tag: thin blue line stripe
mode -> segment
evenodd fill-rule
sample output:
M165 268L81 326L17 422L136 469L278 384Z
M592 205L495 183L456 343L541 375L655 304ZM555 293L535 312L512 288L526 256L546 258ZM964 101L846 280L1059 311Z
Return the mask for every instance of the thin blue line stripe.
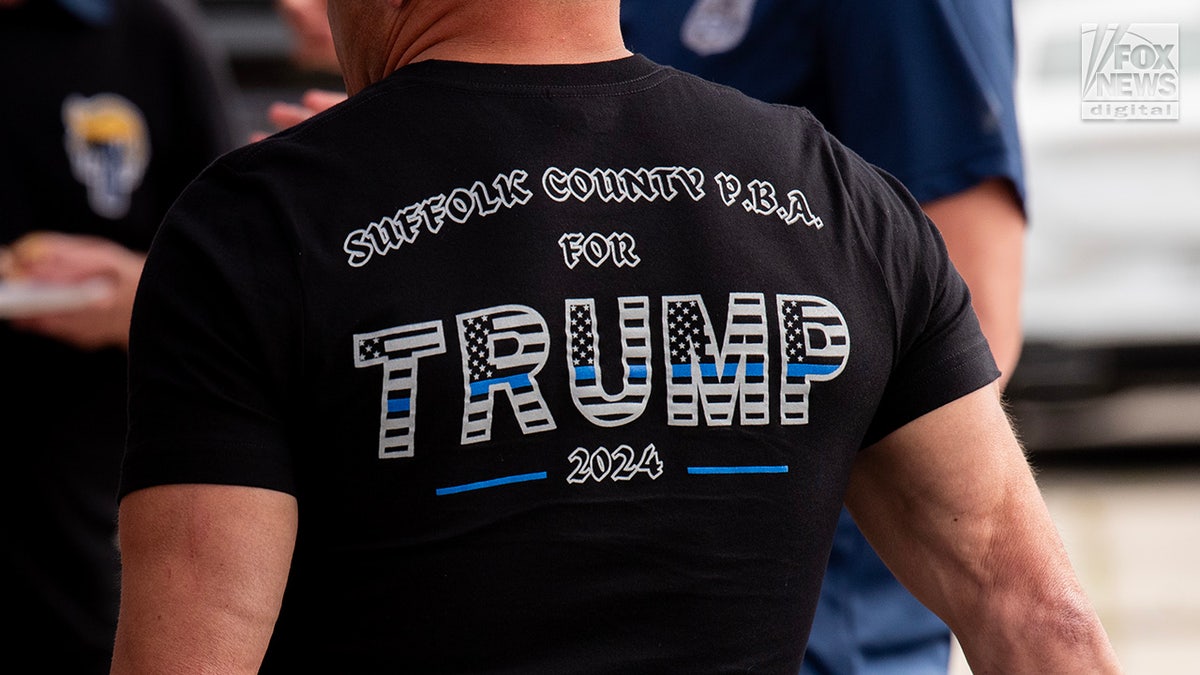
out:
M781 465L779 466L737 466L715 467L688 467L687 472L691 475L724 475L747 474L780 474L789 472L789 465Z
M813 375L829 375L836 371L839 366L833 365L809 364L798 364L792 363L787 365L787 375L790 377L803 377Z
M672 364L671 369L673 378L689 378L692 373L692 364ZM737 376L741 363L735 361L725 363L719 376L724 379L731 379ZM703 363L699 365L701 377L718 377L718 370L715 363ZM746 374L750 377L762 377L765 371L762 363L746 363Z
M520 483L547 479L548 475L546 472L533 473L510 476L489 480L436 489L436 496L444 496Z
M522 373L502 378L497 378L475 382L470 384L470 392L472 396L477 396L485 394L493 387L506 384L515 389L526 388L531 386L531 381L528 373Z
M411 400L407 398L403 399L388 399L387 406L388 412L405 412L410 411Z

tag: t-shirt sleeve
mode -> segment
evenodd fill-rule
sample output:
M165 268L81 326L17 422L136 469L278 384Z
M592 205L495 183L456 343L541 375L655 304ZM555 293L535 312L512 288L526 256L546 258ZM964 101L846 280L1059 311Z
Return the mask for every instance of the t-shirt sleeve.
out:
M1024 177L1014 101L1015 55L1011 0L848 0L830 3L824 23L824 77L829 91L813 104L820 118L839 139L868 160L897 177L921 203L957 193L991 177L1007 178L1024 199Z
M951 262L939 232L910 193L895 177L868 163L834 139L828 139L851 213L864 245L872 251L880 284L885 288L891 307L894 330L893 363L879 404L863 443L868 446L910 421L993 382L1000 375L972 307L969 290Z
M129 428L120 495L155 485L178 483L235 484L290 492L294 491L286 423L299 344L299 269L286 228L263 188L219 161L188 188L167 216L151 248L134 305L129 354L130 389Z

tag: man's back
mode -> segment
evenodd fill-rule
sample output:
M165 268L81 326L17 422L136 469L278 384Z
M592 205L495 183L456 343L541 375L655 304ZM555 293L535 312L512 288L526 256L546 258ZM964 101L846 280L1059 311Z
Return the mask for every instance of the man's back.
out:
M155 246L135 319L134 416L123 493L167 482L217 482L293 493L300 505L300 527L286 594L264 670L321 669L493 672L796 671L851 465L859 449L910 420L986 384L996 375L963 288L918 206L891 181L846 152L799 109L770 106L636 58L577 66L497 66L433 61L413 64L325 115L219 162L181 201Z

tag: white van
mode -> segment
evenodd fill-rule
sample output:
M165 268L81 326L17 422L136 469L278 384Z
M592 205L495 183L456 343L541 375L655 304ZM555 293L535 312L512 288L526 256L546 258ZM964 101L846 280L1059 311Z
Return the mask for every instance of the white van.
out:
M1014 6L1018 49L1017 103L1027 170L1029 223L1024 310L1026 348L1008 394L1030 449L1189 443L1200 446L1200 0L1017 0ZM1143 93L1165 100L1177 118L1152 121L1128 119L1084 120L1089 113L1117 115L1124 110L1085 101L1098 93L1084 79L1098 71L1112 74L1118 62L1130 71L1136 64L1168 81ZM1114 98L1133 94L1137 86L1116 76L1107 82ZM1163 27L1147 28L1144 24L1171 24L1178 27L1177 45L1164 44Z

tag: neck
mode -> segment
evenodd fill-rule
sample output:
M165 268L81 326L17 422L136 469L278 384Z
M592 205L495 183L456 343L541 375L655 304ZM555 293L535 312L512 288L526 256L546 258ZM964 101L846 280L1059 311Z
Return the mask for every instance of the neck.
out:
M628 56L620 31L618 2L603 0L470 0L451 2L441 1L424 6L438 6L418 35L404 50L404 63L430 59L454 60L485 63L526 64L555 64L596 62Z
M363 82L346 81L351 93L409 63L433 59L502 64L562 64L600 62L628 56L620 31L618 2L614 0L410 0L399 4L392 16L386 60L380 62L378 54L370 56L382 67L372 69L377 75L362 78Z

